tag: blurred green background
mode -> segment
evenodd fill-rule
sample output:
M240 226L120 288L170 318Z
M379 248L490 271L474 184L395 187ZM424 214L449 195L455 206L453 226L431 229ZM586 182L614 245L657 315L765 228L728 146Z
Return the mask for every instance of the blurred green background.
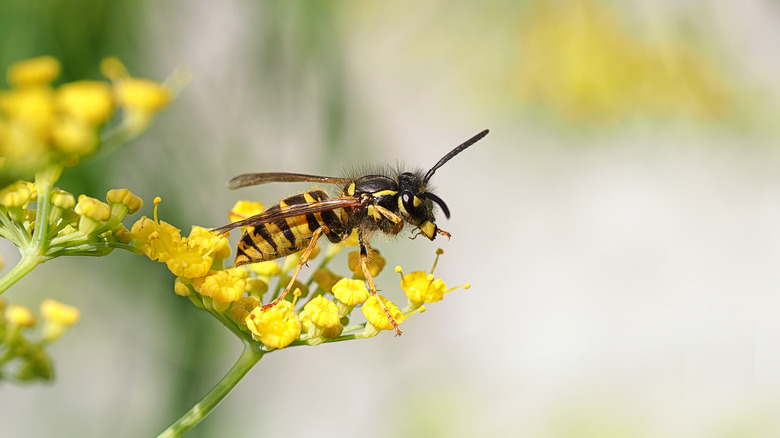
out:
M438 171L433 181L452 212L452 220L438 219L452 240L429 242L375 238L390 268L376 278L383 293L399 300L402 294L391 267L401 263L407 271L428 269L438 246L446 250L436 272L449 284L473 284L404 323L404 336L286 350L267 356L190 436L453 437L490 436L552 437L780 437L780 182L777 114L780 85L780 8L777 2L544 0L463 2L426 1L362 2L240 1L204 2L5 0L0 3L0 69L15 61L49 53L63 62L62 82L97 77L102 57L118 55L132 75L160 80L179 67L189 68L194 80L144 135L116 153L87 160L62 175L61 188L101 198L109 188L128 187L148 202L141 214L151 214L151 199L161 195L160 217L181 228L222 225L235 199L248 198L270 204L307 186L274 185L229 192L224 182L242 172L280 170L334 175L352 164L401 162L428 168L450 149L486 127L492 134ZM0 386L1 436L154 436L186 411L225 373L240 352L240 345L218 322L173 293L173 276L161 264L118 251L105 259L59 259L44 265L4 294L4 299L33 307L48 296L79 307L83 320L52 348L58 379L53 385ZM0 242L5 271L19 257L9 242Z

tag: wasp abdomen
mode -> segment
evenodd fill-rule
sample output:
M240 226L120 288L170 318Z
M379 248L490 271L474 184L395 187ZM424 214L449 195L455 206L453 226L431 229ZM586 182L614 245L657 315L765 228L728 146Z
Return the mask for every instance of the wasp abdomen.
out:
M337 209L322 212L304 214L261 224L254 227L248 227L239 242L235 262L236 266L249 263L274 260L297 252L306 248L309 244L315 231L325 225L329 228L325 235L332 242L337 243L344 239L346 230L343 209ZM323 190L312 190L283 199L279 203L267 209L264 213L282 212L290 206L315 203L329 198Z

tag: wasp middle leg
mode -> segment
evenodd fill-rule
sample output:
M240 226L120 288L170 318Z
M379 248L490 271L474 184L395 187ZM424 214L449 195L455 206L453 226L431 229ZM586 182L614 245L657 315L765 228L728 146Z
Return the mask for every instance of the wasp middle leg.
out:
M261 306L264 311L276 305L284 299L291 290L298 275L303 265L306 265L313 250L322 234L326 234L330 232L330 230L325 224L313 231L311 240L301 256L299 262L294 271L288 284L282 293L278 297L268 304Z
M360 249L360 256L359 258L362 271L368 283L371 295L376 296L380 305L385 312L386 316L396 332L396 336L400 336L402 333L396 321L391 314L389 310L378 294L375 284L367 266L368 255L368 248L360 234L358 234Z

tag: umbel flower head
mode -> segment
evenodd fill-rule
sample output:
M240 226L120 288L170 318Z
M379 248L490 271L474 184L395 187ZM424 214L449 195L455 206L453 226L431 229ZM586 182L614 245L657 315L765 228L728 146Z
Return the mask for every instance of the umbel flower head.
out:
M364 278L355 271L353 257L347 257L346 276L339 275L327 265L349 241L330 246L326 251L313 251L309 260L324 257L309 279L294 282L292 301L282 300L276 305L271 304L289 282L288 271L297 264L302 252L283 259L262 262L223 269L222 264L229 256L225 237L207 232L204 228L194 227L189 237L182 237L179 229L157 218L158 197L155 201L154 219L143 217L132 226L133 244L151 259L165 263L177 277L174 284L175 293L188 298L197 306L213 314L217 319L245 341L254 343L267 352L293 345L317 345L321 343L371 337L383 331L395 329L387 314L400 324L412 315L426 310L422 303L438 301L455 288L447 289L442 281L425 272L421 281L417 272L403 277L402 288L414 303L402 312L389 298L371 294ZM261 206L243 201L233 208L230 215L233 220L242 220L263 210ZM377 276L386 262L377 251L371 251L369 268Z
M109 58L103 62L110 66L104 69L111 82L83 80L63 84L59 86L53 85L61 70L60 62L49 55L13 63L7 73L9 89L0 89L0 187L4 187L16 179L30 179L35 172L52 165L74 166L83 156L93 153L102 143L112 143L135 136L145 129L157 113L166 107L183 83L177 75L168 84L131 77L117 58ZM122 119L113 121L117 108L121 109ZM104 135L104 126L112 124L111 134Z
M33 311L24 306L13 304L8 305L0 298L0 331L3 335L0 341L0 349L3 353L3 359L0 363L0 379L21 381L48 380L53 377L53 369L45 348L50 344L56 341L72 326L78 322L80 312L75 308L51 299L44 300L40 306L40 317L36 316ZM41 319L43 324L38 324Z

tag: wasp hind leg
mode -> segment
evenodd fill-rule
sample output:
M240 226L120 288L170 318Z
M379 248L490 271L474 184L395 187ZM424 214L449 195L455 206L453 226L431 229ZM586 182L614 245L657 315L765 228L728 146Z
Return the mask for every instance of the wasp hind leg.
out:
M368 282L370 294L379 298L373 278L369 272L367 264L368 256L368 248L364 241L362 236L358 234L360 249L360 263L364 276ZM386 316L396 332L396 336L400 336L402 333L396 321L385 304L381 299L377 300L384 311Z
M330 230L327 226L323 225L315 230L312 235L312 237L307 247L302 254L299 262L294 271L288 284L282 293L278 297L268 304L262 306L263 311L275 306L284 299L289 294L302 267L307 264L310 256L319 239L323 233L327 234Z

